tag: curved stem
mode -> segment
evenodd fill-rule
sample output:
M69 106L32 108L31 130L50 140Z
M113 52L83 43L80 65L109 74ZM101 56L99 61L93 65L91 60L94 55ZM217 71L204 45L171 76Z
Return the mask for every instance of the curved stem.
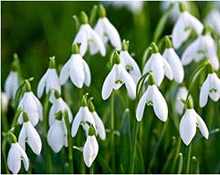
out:
M111 139L111 143L112 147L111 145L112 151L112 169L115 170L115 149L114 145L115 147L114 142L114 96L115 96L113 91L111 99L111 128L112 132Z
M191 143L188 148L187 159L186 170L186 174L187 174L191 173L189 172L190 170L191 154L191 148L192 150L191 146L192 148Z

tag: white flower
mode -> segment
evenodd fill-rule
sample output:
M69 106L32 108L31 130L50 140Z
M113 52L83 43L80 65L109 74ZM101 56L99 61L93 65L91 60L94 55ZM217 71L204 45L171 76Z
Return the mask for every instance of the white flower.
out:
M180 135L183 141L186 145L190 145L189 144L195 135L196 133L196 127L198 127L202 135L208 140L209 132L205 123L201 117L197 114L193 108L191 109L186 109L185 113L182 118L180 122Z
M210 25L220 36L220 25L219 21L220 17L220 13L219 10L215 9L210 12L208 14L205 20L208 25Z
M39 155L41 151L42 147L42 144L41 139L35 128L33 127L30 121L26 121L28 122L24 122L21 130L19 136L18 141L21 146L25 151L25 147L26 141L27 143L35 154Z
M109 18L104 17L100 17L94 29L95 31L100 37L104 43L107 43L108 41L109 40L112 46L118 50L121 50L121 40L118 32L114 26L112 25L108 19ZM96 51L95 53L98 52L98 47Z
M3 112L7 112L8 107L9 99L6 93L5 92L1 92L1 108Z
M197 35L201 34L203 30L203 26L201 22L195 17L190 14L186 11L185 11L181 13L173 29L172 34L172 38L174 46L177 49L187 40L190 35L190 34L192 30L196 32Z
M22 111L18 119L18 123L21 124L23 123L23 113L24 112L26 112L28 115L29 119L33 125L34 126L36 126L39 121L39 120L43 120L43 111L42 106L40 102L37 98L33 93L34 92L29 91L27 92L25 92L20 102L19 101L18 109L20 108Z
M92 136L88 136L85 144L83 148L83 155L84 161L87 167L90 167L97 156L99 148L97 141L95 136L94 135Z
M138 81L141 75L140 69L139 68L137 64L133 58L132 58L128 52L129 51L121 51L120 54L120 64L122 64L130 75L131 75L135 83L137 84Z
M72 121L72 117L73 119L72 113L69 107L64 101L61 97L60 97L56 99L53 103L50 109L49 114L49 126L51 126L55 120L56 116L56 113L60 111L64 112L67 111L69 119L70 124Z
M148 105L152 105L153 107L154 112L159 119L164 122L167 120L168 114L168 109L167 104L164 98L161 93L158 89L156 85L149 85L147 89L140 99L137 106L136 113L136 117L138 121L141 121L143 117L145 107L146 103Z
M177 113L181 115L183 113L184 109L184 100L185 102L187 97L188 91L186 88L187 87L182 86L184 87L180 87L177 92L176 99L176 109Z
M23 161L24 165L26 171L28 171L29 167L29 160L25 152L20 145L16 142L17 143L12 143L8 154L7 163L9 169L12 173L17 174L19 171L21 167L21 161Z
M55 68L49 68L43 76L40 81L37 88L37 94L39 98L41 98L43 94L45 88L46 93L48 94L50 92L58 91L60 94L61 90L59 79ZM54 95L53 93L51 97L50 95L50 101L52 102L54 99Z
M102 97L104 100L108 99L111 94L113 90L118 90L124 83L127 90L128 94L131 99L135 99L136 95L136 85L132 77L131 76L121 64L114 64L112 69L108 75L107 76L103 84L102 91Z
M202 85L201 87L200 94L200 99L199 104L200 102L200 107L204 107L207 103L208 99L209 96L213 101L217 102L220 98L220 79L218 77L215 73L211 73L210 75L209 73L206 79Z
M173 79L173 75L172 70L170 66L166 60L162 57L160 53L153 53L150 57L146 64L145 64L143 72L144 74L152 71L153 75L154 75L157 86L160 86L165 76L169 79L171 80Z
M63 146L67 147L68 146L67 135L67 129L63 120L59 120L55 119L55 120L50 127L50 128L48 132L47 139L48 143L54 152L57 153L61 150Z
M207 34L205 35L201 35L193 42L187 47L182 56L182 61L183 65L186 65L192 62L193 60L197 62L205 58L208 59L213 68L217 70L219 67L219 63L217 54L217 50L215 42L211 36L209 35L211 34Z
M82 88L84 83L86 86L90 86L91 80L91 75L89 67L85 60L82 58L80 54L72 54L70 59L68 61L63 67L61 70L60 77L60 81L62 85L65 84L69 77L70 77L71 80L73 84L79 88Z
M172 70L174 80L179 83L181 83L183 81L184 77L184 70L181 62L179 56L178 56L173 48L166 48L163 54L163 57L166 59Z
M92 55L96 53L97 53L97 49L101 54L103 56L105 56L106 52L104 44L98 34L93 30L89 24L82 24L80 27L79 31L76 36L74 40L74 43L76 43L80 44L80 53L83 57L84 56L89 46L90 52Z
M77 133L78 129L81 123L82 124L87 122L90 123L92 125L93 125L94 128L96 128L95 124L96 125L93 117L87 106L81 106L73 121L72 126L71 133L73 138L74 137L75 137Z
M19 87L19 77L17 72L13 71L11 71L6 79L5 83L5 87L4 88L5 92L9 98L14 98L16 94L17 90Z

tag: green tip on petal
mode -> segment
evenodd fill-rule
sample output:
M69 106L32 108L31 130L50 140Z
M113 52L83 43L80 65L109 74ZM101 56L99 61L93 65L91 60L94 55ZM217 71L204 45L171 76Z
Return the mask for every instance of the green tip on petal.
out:
M12 70L14 71L18 71L19 67L19 59L17 53L14 53L13 56L13 61L11 67Z
M159 49L157 45L155 45L157 44L153 42L151 45L152 50L150 51L153 53L159 53Z
M186 105L187 110L188 109L192 109L194 106L192 96L190 95L187 100L185 105Z
M179 4L179 8L180 12L183 12L187 10L187 7L185 3L184 2L180 2Z
M129 47L129 41L124 39L122 42L122 48L124 51L128 51Z
M25 112L23 112L23 120L24 122L28 122L29 120L28 114Z
M56 120L62 120L63 115L62 111L58 111L60 112L55 113L55 116Z
M52 69L56 67L55 56L51 56L53 57L49 57L49 68L53 68Z
M88 105L87 96L88 98L88 93L84 94L86 95L83 95L82 99L81 106L87 106Z
M31 91L31 85L28 79L27 79L23 82L25 83L25 87L26 91L29 91L27 92Z
M81 11L79 17L81 24L88 24L88 18L87 14L83 11Z
M93 97L91 97L90 99L89 97L88 103L88 107L91 112L94 112L95 111L95 107L92 101L93 99Z
M101 4L100 3L98 10L99 8L99 16L101 17L105 17L106 15L106 11L103 5Z
M165 47L168 48L173 48L172 42L171 41L169 37L170 36L165 36Z
M89 136L91 136L95 135L96 132L93 126L91 125L90 125L88 133Z
M8 132L7 137L8 142L11 143L16 143L17 142L17 138L16 137L12 132Z
M112 65L116 64L120 64L120 57L118 51L114 51L111 57L111 59Z
M80 44L76 43L73 43L72 46L72 54L79 54L80 52Z

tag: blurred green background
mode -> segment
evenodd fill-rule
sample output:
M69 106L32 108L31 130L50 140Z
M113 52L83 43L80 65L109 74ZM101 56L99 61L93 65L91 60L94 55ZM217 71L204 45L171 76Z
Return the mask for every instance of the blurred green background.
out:
M48 58L55 55L58 65L62 65L69 59L71 52L71 45L77 31L75 31L72 15L77 14L82 10L86 11L88 15L94 4L98 4L100 2L1 2L2 7L1 22L1 34L2 38L1 45L1 88L3 89L5 79L9 72L13 53L17 53L20 59L23 78L27 78L32 76L36 79L32 82L35 93L37 84L40 79L48 67ZM126 39L130 40L130 51L140 66L144 50L151 43L156 26L163 13L161 6L161 2L144 2L143 10L137 13L133 13L124 7L116 8L111 5L106 5L107 16L118 30L122 39ZM101 90L102 84L110 68L106 66L109 60L110 50L108 54L104 59L100 55L90 56L88 53L85 57L90 67L92 74L92 85L83 92L88 91L95 99L94 103L98 107L97 111L102 115L106 128L110 128L109 124L109 111L105 109L108 107L109 101L105 102L101 101ZM194 144L193 153L200 161L200 172L205 173L220 173L220 137L218 133L207 141L200 139L199 142ZM143 153L137 152L138 157L135 173L146 173L149 166L149 161L152 157L153 151L163 127L161 123L153 115L153 119L152 125L143 127L143 134L144 140L140 140L141 144L140 149L143 149ZM168 121L168 129L165 135L165 138L160 145L159 150L156 154L156 159L151 172L160 173L172 148L170 144L172 140L172 136L178 137L178 130L174 128L175 122ZM219 127L220 119L219 104L209 103L207 109L200 111L204 117L212 113L212 117L209 121L208 126L210 130ZM105 161L109 155L102 155L107 151L108 141L104 142L100 142L100 151L95 170L99 173L110 173L108 161ZM116 146L119 155L118 162L122 162L114 173L122 173L127 172L126 156L129 151L126 147L120 147L120 140L132 145L133 141L118 139ZM192 13L202 20L205 16L209 8L213 6L213 2L191 2ZM129 106L133 109L135 107L125 100L123 98L116 108L118 120L121 122L116 123L116 128L124 127L122 122L124 109ZM81 91L71 86L71 99L67 102L71 103L72 110L75 115L79 107L79 98L76 94ZM46 173L42 167L42 157L35 159L36 164L32 164L33 172L40 173ZM55 172L63 172L59 154L54 156L54 165L58 165ZM166 24L163 35L172 33L173 21L169 19ZM133 117L129 119L129 126L131 129L135 120L135 115L130 115ZM151 116L144 116L143 125L147 124ZM77 157L83 157L79 152L74 154L74 161L77 162ZM77 165L76 173L81 173L81 165ZM173 98L172 95L169 106L172 115L172 109L171 105ZM126 131L123 136L123 130L121 137L126 137L130 134ZM144 138L145 130L149 132L148 136ZM182 152L185 153L185 146L182 146ZM166 87L162 87L162 91L166 91ZM153 113L150 109L146 111ZM171 172L167 169L166 173ZM177 116L173 114L172 118ZM128 127L126 122L125 127Z

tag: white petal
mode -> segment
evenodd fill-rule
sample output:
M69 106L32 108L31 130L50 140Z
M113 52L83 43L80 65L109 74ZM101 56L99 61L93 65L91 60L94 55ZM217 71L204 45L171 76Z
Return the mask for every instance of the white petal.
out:
M102 121L96 112L93 112L92 114L94 119L98 135L99 135L102 140L105 140L106 136L105 128L104 125Z
M113 89L113 84L115 80L116 69L116 65L114 65L112 69L108 75L107 76L103 84L102 89L102 96L103 100L104 100L108 99L111 94L111 93Z
M70 76L71 80L75 86L79 87L77 88L81 88L83 87L83 83L85 79L84 68L82 57L79 54L78 56L74 56L76 57L72 60L72 63L70 69Z
M200 107L204 107L207 103L208 99L209 89L210 88L209 85L209 75L202 85L200 91L200 96L199 101Z
M140 99L137 106L136 111L136 117L137 121L141 121L143 117L145 107L147 100L149 97L150 87L147 88L147 89Z
M60 79L61 86L62 85L64 85L67 81L70 75L69 72L71 64L72 59L74 59L75 55L76 54L72 54L70 58L64 65L61 70L59 79Z
M26 142L27 134L26 135L27 131L26 133L26 128L24 124L23 123L22 129L20 131L18 139L18 142L23 149L26 150L26 144L25 146Z
M48 143L51 147L54 152L57 153L61 150L64 145L65 137L65 135L63 125L63 121L61 121L55 120L55 121L50 128L48 132L47 139Z
M20 150L21 159L23 162L25 170L28 171L29 167L29 160L26 153L18 143L17 142L18 146L17 145L19 152Z
M37 95L40 99L42 96L44 91L45 85L46 87L46 82L48 74L48 70L43 76L39 82L37 89Z
M46 84L46 92L49 93L49 91L56 90L59 92L61 92L60 84L59 79L57 74L56 69L48 69L48 74Z
M77 133L79 127L82 120L83 107L80 107L80 108L73 121L72 126L71 133L73 138L74 137L75 137Z
M184 143L187 145L189 144L195 135L196 133L196 119L194 115L194 110L192 109L187 109L180 122L180 135Z
M162 61L164 66L163 65L164 71L164 72L166 76L169 80L172 80L173 78L173 73L171 68L167 61L162 57Z
M11 71L6 79L5 83L5 87L4 88L5 92L9 98L14 98L16 94L16 92L19 87L19 82L18 73L13 71Z
M196 113L197 122L198 128L199 128L202 135L207 139L208 139L209 133L208 129L205 123L201 117Z
M167 104L164 98L156 86L157 85L153 85L153 92L152 96L153 106L154 111L156 115L161 121L165 122L167 120L168 114L168 109Z
M173 48L168 48L170 49L165 49L164 54L163 52L163 57L166 59L172 70L173 75L173 79L174 78L176 82L181 83L183 81L184 75L184 70L181 62L179 57L176 53Z
M87 84L85 85L89 87L91 83L91 74L90 69L88 65L85 60L83 60L83 64L84 68L85 78L84 83Z
M187 87L182 86L184 87L180 87L177 92L176 99L176 109L177 113L181 115L183 113L184 109L184 105L183 101L185 101L187 97L188 91L186 88Z
M88 136L85 144L83 150L83 155L84 161L87 167L90 167L95 159L98 153L98 151L99 147L96 139L95 136Z
M219 100L220 96L220 80L215 73L210 74L208 75L209 79L209 96L213 101L217 102Z
M81 26L78 33L77 34L74 40L74 43L76 43L80 44L80 53L83 57L84 56L87 50L88 46L88 38L87 29L87 25L81 25Z

